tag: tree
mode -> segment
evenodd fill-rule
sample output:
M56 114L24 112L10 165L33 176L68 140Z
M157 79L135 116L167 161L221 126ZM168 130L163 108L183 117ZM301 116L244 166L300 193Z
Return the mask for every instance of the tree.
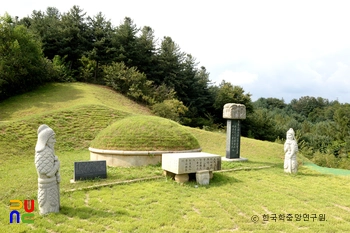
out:
M214 111L213 104L213 98L209 88L210 81L209 78L209 74L204 66L199 67L201 68L192 67L193 71L188 73L184 75L185 77L186 88L185 90L186 96L182 99L186 106L188 106L189 110L186 115L186 117L192 119L189 126L196 127L202 127L206 122L211 123L212 113ZM188 63L188 69L190 69L190 65L195 63ZM189 56L188 59L192 57Z
M213 103L214 108L222 114L222 112L223 108L226 103L232 103L245 104L247 113L252 113L253 111L253 106L251 100L251 95L250 93L244 94L245 91L244 91L242 87L238 86L234 86L230 83L223 80L219 86L219 87L216 94L214 104Z
M164 83L169 87L174 89L179 96L179 92L182 92L181 88L183 87L182 80L183 82L182 76L181 78L183 67L183 63L185 59L186 54L180 51L179 46L169 37L164 37L162 41L157 55L157 59L159 63L159 76L152 78L156 86Z
M90 50L90 46L88 38L89 34L88 31L88 27L85 16L87 14L77 6L73 6L68 13L62 14L62 30L61 32L64 38L61 42L59 47L58 54L62 57L67 56L67 60L70 64L70 69L73 73L78 71L80 64L79 60L85 53L85 52Z
M270 109L272 110L277 108L278 109L282 109L286 107L287 105L282 98L281 100L277 98L265 98L261 97L256 101L254 102L254 106L256 106L258 108L263 108Z
M116 55L116 50L112 44L112 40L114 33L114 29L113 29L110 21L107 21L100 11L97 15L92 18L91 17L87 17L89 45L90 49L86 54L88 58L81 58L83 69L81 76L85 76L83 78L84 81L88 81L96 83L103 83L102 77L99 76L100 70L100 66L110 64L113 60ZM92 65L90 64L94 64L94 67L86 67ZM87 71L94 72L89 75ZM90 79L93 77L93 80Z
M188 109L187 107L183 105L182 101L180 101L176 99L171 99L169 100L165 100L161 103L157 103L152 106L152 112L158 116L170 119L177 122L181 123L183 117Z
M248 135L248 136L261 140L267 140L272 141L276 140L277 136L277 131L276 133L275 126L276 124L274 120L270 111L266 108L259 108L255 110L249 118L252 119L252 129L249 130Z
M293 110L301 114L306 117L310 116L309 115L314 109L319 108L324 108L327 104L328 106L329 101L320 97L317 98L308 96L304 96L300 98L298 99L300 100L293 99L290 104Z
M10 15L6 14L2 17L0 17L0 100L32 89L45 82L50 80L46 72L46 61L43 56L40 42L37 41L33 34L28 31L29 30L22 25L16 25L16 21L12 19Z
M243 104L246 106L246 110L247 116L250 116L251 113L253 113L253 106L251 100L251 94L249 93L245 94L243 88L239 86L234 86L230 83L223 80L218 88L213 88L212 91L214 91L214 101L213 106L215 110L215 116L218 122L222 122L224 125L225 121L222 117L223 106L227 103L232 103ZM251 117L247 117L244 124L242 124L242 132L241 130L243 136L248 136L248 133L253 130L252 118Z
M46 13L41 11L33 11L31 17L31 18L22 20L25 24L34 34L38 36L42 43L44 55L49 59L53 59L55 55L59 55L62 57L66 54L60 54L59 51L61 50L62 42L64 39L62 32L61 15L58 9L53 7L47 7Z
M156 46L157 40L156 40L154 35L154 31L151 27L147 26L144 26L141 30L141 34L140 36L136 38L136 47L138 54L137 59L138 59L137 63L138 69L142 72L146 74L147 78L147 79L152 80L159 74L158 68L159 66L156 55Z
M338 140L344 141L346 139L344 138L350 137L350 104L342 104L334 113L334 121L336 124L336 128L335 135Z
M113 45L116 49L116 53L115 62L122 62L128 67L140 67L138 55L139 55L137 44L137 34L139 30L136 25L131 18L125 16L123 23L116 28L115 33L113 40Z
M122 62L119 63L115 62L110 65L106 66L105 65L103 70L105 74L105 80L107 85L118 91L123 94L127 95L135 100L147 103L152 103L153 101L151 95L152 86L152 82L146 79L146 77L144 74L137 71L136 67L129 68Z

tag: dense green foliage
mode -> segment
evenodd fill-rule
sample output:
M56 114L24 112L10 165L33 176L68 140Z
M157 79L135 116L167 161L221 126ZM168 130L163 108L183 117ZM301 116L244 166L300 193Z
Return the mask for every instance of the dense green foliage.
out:
M293 100L288 104L282 100L274 98L261 98L253 103L250 94L240 87L225 81L216 86L210 83L209 74L204 66L201 66L191 54L181 51L180 47L170 36L166 36L159 41L154 35L154 31L150 26L138 27L128 16L116 27L100 13L92 17L87 15L79 6L73 6L68 12L62 13L52 6L44 12L34 10L31 16L16 20L6 14L0 19L0 101L14 95L28 91L50 81L68 82L77 81L106 85L136 101L150 107L156 115L169 118L188 126L214 130L224 128L226 123L222 116L222 107L228 102L245 104L247 109L247 118L242 125L242 136L271 141L282 141L288 128L296 130L301 150L308 158L321 161L317 164L347 168L350 154L350 105L324 99L306 96ZM333 162L327 158L333 158L325 155L335 156Z
M250 94L244 94L244 90L229 83L222 84L218 87L210 84L209 74L204 66L201 66L191 54L181 51L180 47L170 36L166 36L159 41L154 37L154 31L150 26L138 27L131 18L125 17L119 26L114 26L100 13L90 18L79 6L73 6L67 13L60 13L57 8L49 7L45 12L33 10L32 16L13 21L12 25L26 31L35 37L38 45L37 50L40 55L40 59L46 61L48 67L38 69L49 74L50 80L43 80L65 82L80 81L107 85L135 100L150 106L155 105L154 109L164 106L170 106L169 103L181 103L179 114L183 115L181 122L186 125L197 127L224 125L221 115L222 108L225 100L251 105ZM37 81L46 76L30 71L31 75L36 78L31 84L35 86L40 85ZM3 41L14 43L14 39L5 35ZM28 78L22 76L19 80L23 82ZM11 95L17 94L6 89ZM169 114L174 119L180 117ZM9 97L4 95L0 100ZM249 130L243 130L244 135ZM29 60L29 56L22 56Z
M45 67L50 65L48 61L42 56L41 45L39 42L34 39L34 35L23 26L17 25L9 15L6 14L2 17L0 17L0 100L7 98L12 95L18 94L32 89L43 83L48 79L48 75Z
M162 117L167 118L180 123L184 121L183 115L188 111L188 107L184 106L182 102L176 99L168 99L170 100L165 100L161 103L157 103L152 106L152 112L158 116Z
M284 99L280 100L275 98L261 98L254 102L255 109L253 114L255 131L253 136L258 139L271 141L283 139L287 130L292 127L295 130L301 152L307 157L322 166L335 167L350 169L350 104L341 104L337 101L332 101L319 97L318 98L305 96L298 99L294 99L288 104L284 103Z

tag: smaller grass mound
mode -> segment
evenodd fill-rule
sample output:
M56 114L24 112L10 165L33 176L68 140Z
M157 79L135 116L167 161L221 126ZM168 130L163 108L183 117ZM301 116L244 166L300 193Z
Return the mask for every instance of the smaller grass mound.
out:
M91 143L91 147L99 149L112 150L141 151L173 151L197 149L201 147L200 146L197 140L186 128L175 122L164 118L152 116L146 116L134 116L125 118L114 123L101 131Z

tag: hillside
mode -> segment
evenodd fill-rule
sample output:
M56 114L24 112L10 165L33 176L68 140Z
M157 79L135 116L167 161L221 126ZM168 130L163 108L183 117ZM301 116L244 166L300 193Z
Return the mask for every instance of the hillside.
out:
M231 171L216 174L208 187L196 187L194 181L182 186L165 178L144 182L93 189L72 192L71 189L82 188L97 184L109 184L114 182L140 178L160 176L162 172L160 165L135 168L108 168L108 179L88 181L71 184L74 161L89 160L88 148L91 142L100 131L113 123L132 115L152 115L148 109L102 86L81 83L59 84L47 84L33 92L11 98L0 103L0 215L4 216L0 221L0 232L76 232L77 228L82 232L228 232L236 231L241 232L344 232L349 230L350 197L348 191L350 176L338 176L322 174L303 166L304 159L299 155L299 171L297 175L288 175L283 173L283 145L269 142L255 140L243 137L241 141L241 156L248 158L248 162L236 163L223 162L222 169ZM54 129L57 135L56 153L61 163L61 213L43 217L35 215L35 224L26 224L8 225L8 204L11 199L36 199L37 191L37 176L34 164L34 151L37 127L44 122ZM225 156L226 134L185 127L189 132L196 137L203 151ZM306 221L306 217L299 221L283 219L271 220L263 220L263 215L274 215L317 214L317 219ZM251 218L256 215L260 218L255 224ZM325 214L326 221L318 220L319 216Z

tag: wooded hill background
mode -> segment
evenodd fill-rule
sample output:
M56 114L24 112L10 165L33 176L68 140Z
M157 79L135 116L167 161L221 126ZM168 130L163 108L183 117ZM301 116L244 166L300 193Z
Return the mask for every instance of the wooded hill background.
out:
M224 103L238 103L245 104L247 109L247 118L242 125L242 136L283 143L286 131L291 127L296 131L300 152L318 165L350 169L350 104L318 97L304 96L287 103L282 99L270 98L261 98L252 103L250 92L246 94L242 87L223 81L217 86L211 83L206 67L200 66L192 54L181 51L180 47L168 35L160 40L155 38L153 29L149 26L140 28L127 16L120 25L115 26L100 13L94 16L89 16L78 6L73 6L69 12L61 13L57 8L49 7L45 12L33 10L31 16L19 19L5 13L0 19L0 101L31 90L47 82L86 82L108 86L136 101L150 107L156 115L169 118L187 126L203 128L207 130L224 130L226 122L221 116Z

